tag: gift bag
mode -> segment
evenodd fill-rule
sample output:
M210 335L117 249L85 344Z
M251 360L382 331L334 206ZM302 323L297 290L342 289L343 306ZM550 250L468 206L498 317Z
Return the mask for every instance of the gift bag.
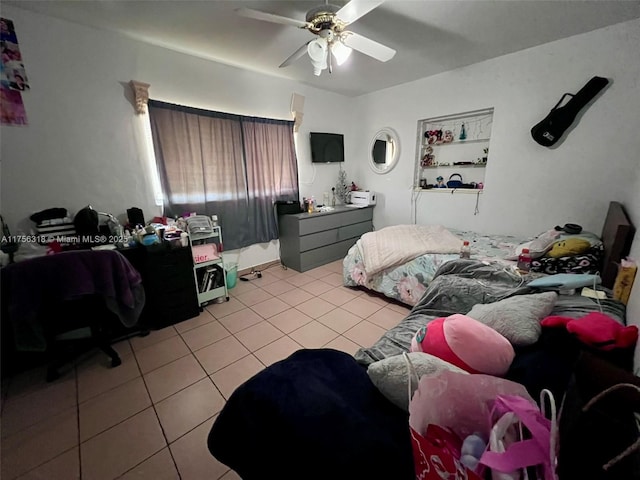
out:
M551 421L545 415L536 405L521 397L504 395L499 395L495 400L491 417L497 419L492 428L487 449L480 459L480 464L490 467L492 474L492 480L556 480L555 472L556 456L556 437L557 431L555 403L551 392L544 389L541 393L541 405L546 405L545 396L548 396L551 409Z
M427 427L424 436L410 428L416 478L420 480L440 480L444 479L459 480L482 480L481 476L466 468L460 461L462 440L454 433L445 428L432 424Z

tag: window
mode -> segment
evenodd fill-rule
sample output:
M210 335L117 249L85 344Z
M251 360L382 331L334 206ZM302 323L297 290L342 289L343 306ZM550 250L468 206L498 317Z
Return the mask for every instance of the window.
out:
M277 225L273 207L276 200L299 200L297 161L295 153L292 121L257 118L203 110L149 100L149 114L157 166L164 197L165 214L175 216L194 211L200 214L217 215L223 228L226 248L233 249L277 239Z

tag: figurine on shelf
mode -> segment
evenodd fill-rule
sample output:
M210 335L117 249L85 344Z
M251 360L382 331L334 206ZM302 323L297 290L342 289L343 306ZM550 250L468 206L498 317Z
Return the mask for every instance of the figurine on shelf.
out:
M459 136L459 140L465 140L467 137L467 135L464 123L461 126L461 131Z
M359 189L355 183L353 182L352 181L350 188L351 191L358 191Z
M444 133L443 139L443 143L449 143L453 142L454 138L453 132L450 130L445 130Z
M447 188L447 187L442 176L438 176L436 179L437 182L436 187L437 188Z

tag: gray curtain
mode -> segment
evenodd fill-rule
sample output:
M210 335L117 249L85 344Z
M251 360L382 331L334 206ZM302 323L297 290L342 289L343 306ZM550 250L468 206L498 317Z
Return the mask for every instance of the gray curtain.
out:
M273 203L278 200L299 200L298 175L293 134L293 122L228 114L197 109L150 100L149 111L156 160L164 196L165 215L180 216L188 212L209 215L217 214L222 227L225 249L233 249L277 239L277 226Z

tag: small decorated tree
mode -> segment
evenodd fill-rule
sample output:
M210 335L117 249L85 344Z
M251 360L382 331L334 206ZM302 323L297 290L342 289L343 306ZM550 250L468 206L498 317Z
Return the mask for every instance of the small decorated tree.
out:
M335 194L338 199L341 203L346 204L347 199L347 195L350 189L346 176L346 172L340 168L338 176L338 180L336 184L335 190Z

